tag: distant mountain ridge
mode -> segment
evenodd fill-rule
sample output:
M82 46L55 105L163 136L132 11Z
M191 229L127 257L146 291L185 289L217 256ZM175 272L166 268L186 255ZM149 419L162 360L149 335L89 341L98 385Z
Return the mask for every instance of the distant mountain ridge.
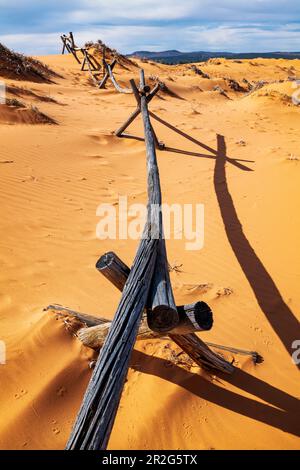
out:
M151 60L167 64L186 63L207 61L211 58L218 58L222 57L230 59L244 59L267 58L300 59L300 52L279 52L281 51L258 53L236 53L220 51L216 52L201 51L189 52L181 52L177 50L169 50L165 51L154 52L148 51L136 51L126 56L131 57L137 57L143 59Z

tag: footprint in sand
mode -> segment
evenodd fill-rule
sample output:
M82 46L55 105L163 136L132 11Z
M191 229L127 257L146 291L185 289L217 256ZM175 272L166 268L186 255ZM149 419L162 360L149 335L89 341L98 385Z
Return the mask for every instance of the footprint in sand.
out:
M60 432L61 431L57 428L53 428L52 431L55 435L58 435Z
M61 397L62 397L66 394L67 390L66 388L62 386L61 388L60 386L60 388L56 390L56 394Z
M24 389L23 388L20 392L15 394L14 397L16 399L20 399L28 393L28 391Z

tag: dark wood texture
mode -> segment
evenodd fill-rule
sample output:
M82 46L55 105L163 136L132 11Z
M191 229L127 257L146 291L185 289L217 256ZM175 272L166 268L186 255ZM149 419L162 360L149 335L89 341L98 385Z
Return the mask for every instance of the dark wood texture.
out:
M198 331L202 331L211 329L213 322L213 318L211 310L207 304L201 301L192 304L175 307L177 311L176 317L172 315L168 317L168 312L166 313L167 317L165 320L160 310L154 310L148 317L149 328L154 331L161 334L170 332L178 334L184 334ZM130 269L114 252L109 252L100 257L96 264L98 271L106 277L117 288L122 291L129 275ZM158 251L158 256L161 254Z
M169 331L164 330L164 328L158 328L153 330L161 335L168 334L171 339L200 366L206 366L227 373L233 373L234 367L230 363L214 352L210 350L208 346L196 335L192 332L198 331L209 330L213 325L212 313L208 305L203 302L197 302L194 304L177 307L178 315L178 324L171 326ZM113 252L109 252L111 256L116 256L118 262L109 264L99 271L109 280L114 279L113 284L121 290L125 278L124 274L129 268ZM151 318L154 317L148 313L147 317L148 325L152 330ZM113 268L112 274L109 273L111 265ZM119 261L123 264L122 268L119 268L120 264ZM115 280L119 275L119 281ZM104 255L100 260L106 257Z
M148 183L148 212L146 225L138 248L137 253L122 294L121 299L104 344L102 348L76 420L67 444L66 449L105 449L107 445L116 414L124 383L128 370L130 357L136 338L143 311L146 305L156 260L158 245L158 239L152 237L152 233L162 233L161 214L160 210L161 202L161 193L158 169L155 154L153 155L154 142L152 133L148 131L147 121L144 122L145 129Z
M97 270L102 274L116 287L122 292L128 278L130 272L130 268L113 252L109 252L102 255L98 261L97 260L96 266Z
M179 318L170 281L166 251L163 228L162 213L160 209L162 200L160 184L157 183L159 204L159 210L153 207L151 208L153 212L157 211L158 222L152 228L151 237L159 240L158 247L158 255L156 259L155 267L149 293L149 298L147 304L149 308L148 313L148 323L151 329L162 332L170 330L178 324ZM148 171L155 171L159 179L159 172L157 162L155 141L154 138L148 110L148 103L146 94L142 93L140 99L140 106L144 129L148 167ZM140 69L140 90L145 90L145 80L144 71Z
M51 311L55 314L63 318L73 317L81 322L85 326L80 329L77 334L78 339L86 346L95 349L100 349L103 345L104 341L112 321L103 317L96 317L92 315L76 311L67 307L56 304L51 304L43 310L46 311ZM208 342L205 342L206 346L234 353L234 354L251 356L254 364L263 362L263 358L258 352L231 347ZM146 313L143 313L137 337L137 340L155 338L166 338L167 336L153 331L149 329L147 321ZM201 304L204 302L197 302L193 304L181 307L177 307L178 312L180 308L186 308L191 312L198 309L197 304ZM103 336L104 327L108 330L104 336Z
M81 62L77 55L77 51L81 50L75 45L74 37L72 32L70 32L68 36L64 34L60 36L63 43L62 55L63 53L64 55L65 50L72 54L78 63L81 64Z
M207 331L211 329L213 325L213 316L212 312L210 308L204 301L199 301L192 304L185 305L181 306L177 306L177 310L179 317L179 325L171 332L178 334L185 334L190 333L194 331Z
M170 338L185 352L194 360L194 362L201 366L206 366L209 368L213 368L225 373L231 374L235 371L235 367L219 355L214 352L199 338L195 334L191 333L184 335L177 335L169 334Z

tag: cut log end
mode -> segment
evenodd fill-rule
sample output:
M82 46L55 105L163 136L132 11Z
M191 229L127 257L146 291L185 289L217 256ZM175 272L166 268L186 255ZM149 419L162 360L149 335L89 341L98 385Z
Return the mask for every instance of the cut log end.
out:
M148 315L147 317L149 328L154 331L159 333L168 332L174 329L178 325L179 321L179 316L177 310L175 310L168 305L159 305L148 311Z
M96 266L97 270L107 278L116 287L121 291L122 291L125 285L127 279L129 275L130 271L129 267L113 252L107 252L97 261Z
M195 331L206 331L211 329L213 325L213 314L208 304L202 301L199 301L190 305L178 306L177 308L180 320L180 326L183 332L186 327L190 332L192 325Z
M97 261L96 266L97 269L100 270L106 269L108 267L113 263L116 256L113 252L108 252L106 253L100 257L101 258Z

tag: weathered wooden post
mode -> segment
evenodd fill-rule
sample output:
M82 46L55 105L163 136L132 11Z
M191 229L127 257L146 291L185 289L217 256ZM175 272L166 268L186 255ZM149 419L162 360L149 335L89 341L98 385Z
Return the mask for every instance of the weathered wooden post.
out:
M180 318L174 299L170 281L166 254L161 207L162 201L160 181L155 149L155 141L148 111L148 102L146 94L149 90L145 83L144 72L140 72L140 110L143 120L146 148L148 183L148 198L147 219L144 230L133 265L128 274L128 269L120 259L112 259L110 273L105 275L115 284L120 287L126 276L128 277L125 283L119 305L102 348L67 445L66 449L105 449L111 432L129 365L130 356L136 339L144 308L147 307L147 315L153 322L157 331L169 331L178 326ZM185 335L169 334L172 339L197 362L202 357L209 359L213 362L214 354L206 345L202 346L197 343L198 337L192 333ZM232 366L217 355L218 369L232 373ZM184 327L195 327L195 314L192 322L185 322ZM187 316L190 310L182 308L180 316ZM103 264L97 263L101 270L108 266L106 260ZM122 282L116 275L117 270L121 270Z
M102 80L99 82L98 86L101 90L102 89L105 87L106 83L109 78L109 73L107 69L107 64L104 58L104 63L103 67L104 67L105 74ZM117 62L117 61L115 58L110 65L110 70L112 71L115 66Z
M102 62L103 72L103 76L105 75L106 71L106 48L105 44L103 44L102 49Z
M60 36L61 39L63 44L62 55L64 55L66 49L69 53L70 52L66 41L66 37L64 34Z
M121 137L127 137L130 135L128 134L124 134L124 132L134 120L138 117L141 112L140 97L139 92L135 84L134 80L130 80L130 84L137 102L137 107L136 109L121 127L117 129L114 133L116 136ZM150 102L158 92L160 88L158 84L157 84L150 93L146 96L147 102L148 105Z
M72 54L78 63L81 64L81 62L77 55L77 53L76 51L80 50L75 44L74 37L72 32L70 32L68 36L64 34L60 36L63 43L62 55L63 53L64 55L65 50Z
M98 359L67 445L66 449L105 449L107 445L117 410L125 378L128 371L130 356L137 334L143 310L147 302L158 250L158 242L162 237L163 233L161 211L161 193L159 175L156 159L153 137L146 120L145 121L147 166L148 180L148 211L147 220L142 238L135 259L124 288L118 308ZM154 232L159 238L152 237Z
M81 69L83 71L85 71L85 65L87 65L87 71L88 71L91 78L97 87L99 85L99 81L96 77L100 74L100 65L96 60L96 59L91 56L86 49L82 48L81 51L83 55L84 58Z

